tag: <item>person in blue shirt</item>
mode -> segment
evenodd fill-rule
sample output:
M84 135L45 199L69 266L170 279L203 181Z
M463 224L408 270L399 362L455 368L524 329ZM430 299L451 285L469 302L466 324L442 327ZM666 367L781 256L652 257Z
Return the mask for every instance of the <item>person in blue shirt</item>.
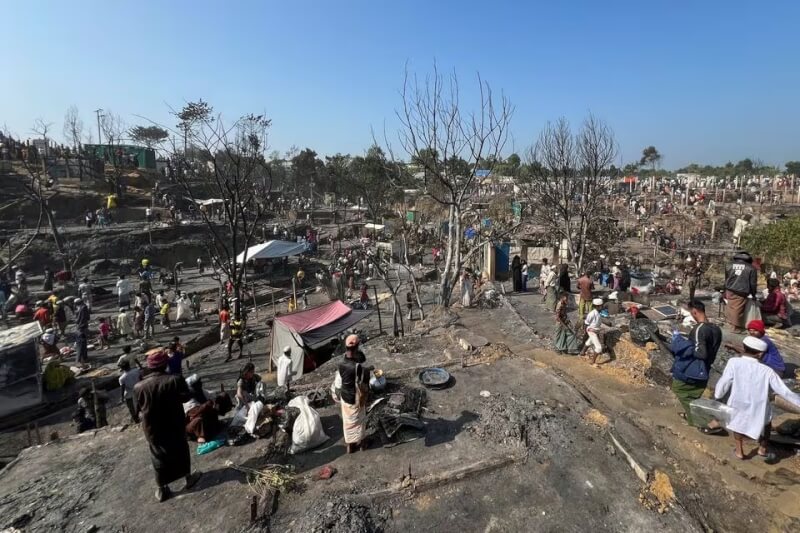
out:
M761 320L752 320L747 323L746 327L748 334L765 342L768 348L764 353L760 362L771 368L781 377L783 377L786 367L783 359L777 347L769 336L766 335L764 322ZM738 353L742 353L741 349L729 343L726 347L735 351Z

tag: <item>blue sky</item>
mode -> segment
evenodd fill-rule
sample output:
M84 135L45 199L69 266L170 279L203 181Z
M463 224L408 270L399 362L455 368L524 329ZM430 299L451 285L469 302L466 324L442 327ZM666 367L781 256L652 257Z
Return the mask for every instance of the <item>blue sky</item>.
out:
M665 156L664 166L672 169L693 161L716 164L751 156L776 165L800 157L800 90L800 43L796 35L800 2L688 1L402 1L153 1L33 1L4 3L2 9L4 53L0 91L0 123L24 138L38 116L52 122L58 137L67 107L77 104L88 127L94 125L94 108L112 109L133 126L139 114L172 125L167 108L202 97L229 118L253 111L267 113L273 120L270 145L276 150L309 146L321 154L364 152L371 140L371 129L394 131L405 64L423 76L435 62L458 73L466 102L477 71L498 91L502 89L517 108L512 122L513 148L520 153L533 141L544 123L563 115L577 125L589 110L608 122L618 137L623 163L638 159L642 148L653 143Z

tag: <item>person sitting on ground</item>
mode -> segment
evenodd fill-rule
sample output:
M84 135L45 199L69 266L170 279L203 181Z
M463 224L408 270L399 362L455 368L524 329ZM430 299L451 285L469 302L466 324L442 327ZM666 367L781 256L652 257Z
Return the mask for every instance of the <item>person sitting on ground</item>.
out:
M768 450L768 446L771 430L772 411L769 400L770 390L779 395L789 402L800 407L800 396L789 389L772 369L760 362L768 347L765 341L749 335L743 341L742 357L731 358L727 363L722 375L716 385L714 396L721 401L730 392L727 404L733 411L726 428L733 432L735 444L734 455L741 460L747 458L743 448L744 436L759 442L757 454L769 464L776 462L776 456Z
M787 310L787 304L786 297L780 288L780 284L779 280L770 278L767 283L768 291L768 296L761 304L762 319L765 325L777 328L791 327Z
M236 399L237 403L236 408L238 409L246 405L255 400L256 390L257 385L261 380L260 376L255 373L255 365L251 362L247 362L242 368L240 372L240 376L237 382L237 386Z
M760 320L751 320L747 325L748 334L753 337L760 339L766 344L767 348L760 360L764 364L771 368L782 378L786 368L783 358L778 349L770 337L766 335L764 322ZM731 343L726 343L725 347L739 353L744 351Z
M46 357L59 356L59 350L57 344L58 339L53 328L47 328L39 339L43 349L42 357Z
M691 402L701 397L707 386L709 371L717 356L718 351L722 343L722 329L708 321L705 311L705 305L697 300L689 301L688 308L690 313L696 324L689 333L688 339L678 336L672 338L688 343L687 349L679 354L673 353L676 357L672 369L672 381L671 388L685 411L682 415L691 426L695 426L691 413L690 406ZM723 430L715 420L707 426L697 428L702 432L707 434L718 433ZM677 349L674 339L672 350Z
M121 389L121 398L127 407L131 417L131 421L135 424L139 424L139 413L134 394L134 386L141 380L141 372L139 368L132 368L129 359L121 358L118 364L121 373L119 378L119 382Z
M279 387L286 386L288 391L291 385L292 378L294 374L292 367L291 349L288 345L283 348L282 354L279 358L277 364L277 386Z
M77 433L82 433L96 427L96 417L94 405L94 396L90 387L84 385L79 392L79 398L77 404L77 409L73 416L73 420L76 426Z
M186 433L189 438L195 440L198 444L202 444L213 438L223 430L223 426L218 419L228 413L233 406L230 396L225 392L220 392L212 400L208 400L204 393L201 398L197 397L184 404L184 409L186 413Z

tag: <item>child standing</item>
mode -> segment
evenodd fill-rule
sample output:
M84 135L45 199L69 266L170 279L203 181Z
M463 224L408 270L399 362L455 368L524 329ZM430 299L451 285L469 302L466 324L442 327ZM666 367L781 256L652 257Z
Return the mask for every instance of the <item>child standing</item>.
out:
M102 316L99 320L99 337L100 345L101 349L106 350L110 347L109 340L110 335L111 331L111 326L109 322Z
M139 338L142 337L144 329L144 314L142 308L138 306L134 308L133 333L135 338Z
M170 323L169 312L170 306L169 302L165 300L162 305L160 311L161 318L162 322L163 329L170 329Z

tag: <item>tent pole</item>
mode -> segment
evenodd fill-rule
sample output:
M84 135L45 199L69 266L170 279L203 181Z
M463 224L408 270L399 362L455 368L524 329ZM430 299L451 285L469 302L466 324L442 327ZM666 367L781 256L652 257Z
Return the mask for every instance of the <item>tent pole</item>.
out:
M379 330L381 334L383 333L382 324L381 312L380 309L378 297L377 288L376 286L373 286L374 294L375 295L376 307L378 315L379 326Z
M296 276L292 276L292 297L294 306L294 310L297 311L298 304L297 300L296 283Z

